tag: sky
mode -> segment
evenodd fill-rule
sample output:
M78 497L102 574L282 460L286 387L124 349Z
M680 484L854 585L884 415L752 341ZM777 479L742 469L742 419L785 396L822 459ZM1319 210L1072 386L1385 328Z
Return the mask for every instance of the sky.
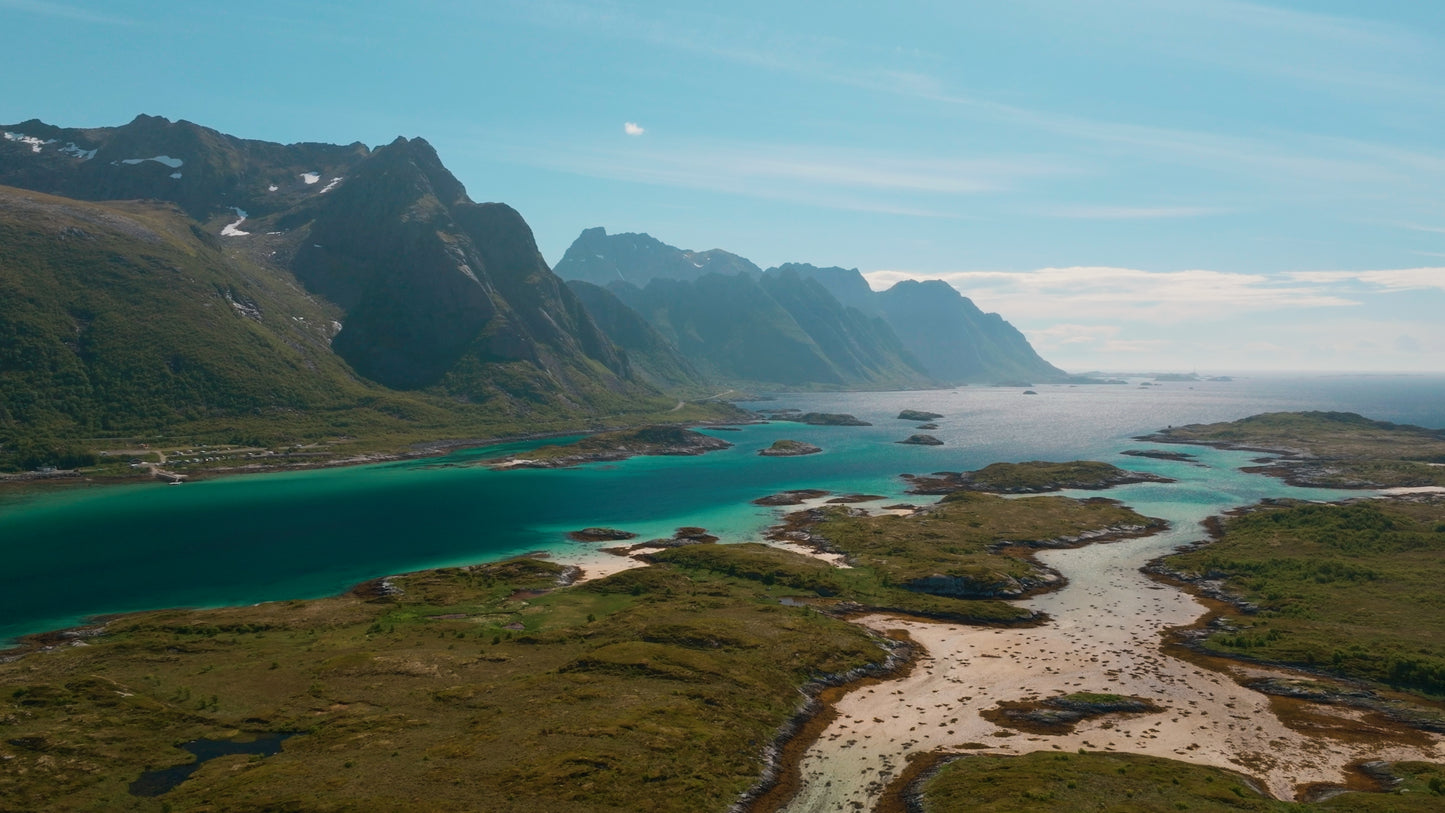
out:
M0 123L38 118L62 126L118 126L140 113L183 118L238 136L265 140L384 144L401 135L426 137L476 200L507 202L524 214L551 264L587 226L645 233L687 249L725 248L765 267L791 261L859 268L877 289L903 278L942 279L1020 328L1044 357L1070 371L1196 370L1445 371L1445 4L1436 0L1102 0L733 2L710 5L602 0L416 0L410 3L175 0L0 0L0 44L9 64L0 79Z

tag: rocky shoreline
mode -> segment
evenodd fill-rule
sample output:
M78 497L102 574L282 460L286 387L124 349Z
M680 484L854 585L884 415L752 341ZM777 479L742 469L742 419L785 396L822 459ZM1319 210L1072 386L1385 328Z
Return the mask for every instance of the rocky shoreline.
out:
M757 784L743 793L729 809L729 813L774 813L784 808L792 799L801 781L801 759L836 716L830 701L852 690L869 684L906 676L922 653L919 647L905 636L891 637L874 633L872 638L889 653L884 661L838 674L820 676L799 689L804 699L790 720L784 724L763 751L764 768Z

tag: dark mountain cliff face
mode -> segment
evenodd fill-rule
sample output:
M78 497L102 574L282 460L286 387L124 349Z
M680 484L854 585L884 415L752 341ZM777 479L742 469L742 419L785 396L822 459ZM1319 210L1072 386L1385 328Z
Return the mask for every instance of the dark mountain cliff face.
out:
M855 308L845 306L817 281L804 277L791 268L762 275L760 282L764 289L791 314L794 319L815 342L845 379L876 382L885 386L917 386L927 382L928 374L904 347L892 330L883 320L867 315Z
M401 138L373 151L361 145L277 144L239 139L191 123L141 115L129 124L115 128L62 129L33 120L0 128L0 183L82 200L149 199L173 202L195 221L195 233L231 257L302 286L326 308L337 312L330 349L361 376L394 389L424 389L525 416L529 404L579 412L614 411L626 400L658 395L632 375L626 359L597 327L575 295L548 269L522 216L502 203L475 204L425 140Z
M776 300L751 276L712 274L690 281L655 278L643 288L618 281L608 289L645 318L701 371L715 380L790 385L809 383L841 386L847 383L814 341Z
M821 268L805 263L786 263L775 268L768 269L767 274L795 273L800 276L817 282L846 307L856 308L866 314L875 316L879 314L875 293L860 272L856 269L845 269L838 267Z
M707 385L706 378L655 328L640 314L622 302L614 293L603 287L579 280L573 280L565 283L577 296L600 329L625 352L631 369L659 388L696 390Z

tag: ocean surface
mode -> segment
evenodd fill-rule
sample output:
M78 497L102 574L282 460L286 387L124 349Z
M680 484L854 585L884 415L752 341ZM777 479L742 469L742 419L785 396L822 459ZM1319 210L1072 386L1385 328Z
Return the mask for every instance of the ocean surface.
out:
M0 639L77 625L92 615L179 606L223 606L337 594L367 579L413 570L486 561L526 552L547 551L564 561L596 547L567 541L565 532L593 525L619 526L647 538L669 536L675 527L699 524L729 542L754 540L778 513L749 501L781 490L812 487L904 497L899 474L973 469L995 461L1101 459L1134 469L1171 472L1182 464L1117 456L1142 444L1131 437L1173 425L1230 420L1265 411L1298 410L1352 411L1377 419L1445 429L1445 376L1372 376L1239 377L1231 381L1035 387L1036 396L1015 388L970 387L916 392L783 394L745 407L850 413L875 424L869 427L812 427L784 421L709 432L736 445L701 457L656 457L552 471L493 471L475 464L528 446L523 444L464 451L441 458L337 469L230 477L175 486L149 484L12 493L0 496ZM946 444L935 448L895 443L920 429L895 417L905 407L942 413L933 434ZM799 458L763 458L755 452L784 437L821 445L824 453ZM1187 481L1147 490L1156 500L1201 500L1227 508L1233 499L1185 494L1206 484ZM1292 491L1278 482L1251 475L1249 488L1226 490L1243 502Z

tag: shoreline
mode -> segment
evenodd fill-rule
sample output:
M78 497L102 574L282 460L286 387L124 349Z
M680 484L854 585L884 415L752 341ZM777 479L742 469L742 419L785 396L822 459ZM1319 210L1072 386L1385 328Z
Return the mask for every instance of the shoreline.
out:
M0 663L12 662L36 653L51 651L66 646L84 645L87 639L103 635L108 622L123 617L158 612L228 609L289 601L312 601L351 595L384 594L386 582L390 579L458 567L481 565L518 558L536 558L554 562L575 571L575 575L561 587L568 587L603 578L626 570L648 566L649 562L632 555L610 553L600 548L581 552L580 556L561 558L546 550L457 565L445 565L389 574L364 580L335 593L305 598L281 598L246 604L227 604L212 606L173 606L114 612L104 612L86 616L77 624L22 634L9 641L0 638Z
M1177 528L1158 539L1040 552L1046 563L1075 578L1068 588L1025 601L1025 606L1051 614L1053 623L1035 628L991 628L871 615L856 619L876 632L902 625L926 652L909 677L881 685L879 692L850 692L837 700L835 722L804 757L801 769L809 783L787 809L800 811L838 804L883 810L903 810L919 776L929 768L972 752L1002 755L1078 750L1144 754L1233 770L1254 777L1271 797L1287 800L1354 783L1352 765L1368 759L1438 761L1445 750L1445 738L1401 725L1360 725L1354 709L1307 703L1308 722L1328 722L1329 731L1296 730L1288 724L1294 715L1280 700L1305 705L1305 701L1265 694L1244 684L1248 680L1287 676L1294 670L1250 664L1206 665L1179 656L1164 645L1168 631L1209 617L1208 605L1182 590L1162 586L1130 562L1154 560L1165 545L1176 546L1191 532ZM1000 729L977 714L1000 703L1043 699L1055 694L1079 691L1118 693L1151 698L1163 712L1083 721L1069 734L1034 735ZM1330 734L1368 728L1369 739L1343 740ZM1094 560L1093 570L1075 571Z
M670 424L627 424L603 427L583 428L488 438L451 439L413 443L402 449L341 455L320 460L300 461L272 465L253 463L237 466L199 468L183 472L165 471L172 477L179 476L184 483L205 481L229 477L342 468L441 457L460 451L579 435L583 437L653 425L711 428L767 422L766 421L694 421ZM157 473L134 473L100 476L85 473L84 469L43 472L0 473L0 494L6 491L43 493L51 488L121 486L161 482L169 478Z

